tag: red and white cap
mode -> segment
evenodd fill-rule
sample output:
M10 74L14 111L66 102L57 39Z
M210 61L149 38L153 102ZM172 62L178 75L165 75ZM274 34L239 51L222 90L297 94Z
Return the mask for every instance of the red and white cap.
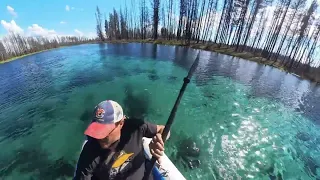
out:
M111 132L116 126L115 124L124 118L123 110L121 106L116 102L111 100L107 100L99 103L95 108L94 112L94 116L91 123L87 128L84 133L84 134L94 138L97 139L102 139L109 135Z

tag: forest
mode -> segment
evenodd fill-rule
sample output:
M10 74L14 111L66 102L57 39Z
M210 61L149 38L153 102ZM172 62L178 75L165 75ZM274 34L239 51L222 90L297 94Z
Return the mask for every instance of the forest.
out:
M303 0L181 0L177 1L169 0L132 0L129 2L126 1L125 6L106 15L97 6L95 15L96 21L96 30L99 41L135 41L188 46L237 56L273 66L311 80L320 82L319 39L320 25L319 6L316 0L309 1Z
M50 49L57 48L63 46L67 46L81 44L95 41L95 39L91 39L89 38L72 36L60 37L59 36L51 38L45 37L25 37L19 34L11 33L10 34L2 38L0 42L0 61L4 62L4 61L12 59L16 57L21 57L21 56L34 53L39 52Z

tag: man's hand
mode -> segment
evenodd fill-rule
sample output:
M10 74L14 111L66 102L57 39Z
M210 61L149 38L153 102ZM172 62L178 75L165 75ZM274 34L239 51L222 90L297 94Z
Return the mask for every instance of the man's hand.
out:
M149 145L150 151L153 156L156 157L158 162L161 163L160 160L160 158L164 153L163 154L164 150L164 143L162 139L162 137L160 133L157 133L156 136L153 137L152 140Z

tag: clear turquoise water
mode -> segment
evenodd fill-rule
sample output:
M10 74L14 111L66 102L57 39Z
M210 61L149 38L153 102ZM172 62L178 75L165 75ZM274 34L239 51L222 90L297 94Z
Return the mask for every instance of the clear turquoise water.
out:
M129 86L135 96L147 103L145 118L155 123L164 124L169 114L187 71L196 55L195 50L178 47L163 46L147 44L123 44L119 45L85 45L63 48L23 58L0 66L0 145L2 152L0 156L0 178L5 179L71 179L83 138L83 132L90 120L89 115L95 105L104 99L113 99L121 103L127 111L126 97ZM279 174L285 179L313 179L320 178L320 147L319 108L320 92L319 87L306 81L272 68L224 55L201 51L201 61L192 81L188 86L177 113L170 140L166 145L166 154L173 159L177 149L177 143L188 135L197 141L201 149L201 168L193 170L186 169L179 163L175 163L187 179L271 179Z

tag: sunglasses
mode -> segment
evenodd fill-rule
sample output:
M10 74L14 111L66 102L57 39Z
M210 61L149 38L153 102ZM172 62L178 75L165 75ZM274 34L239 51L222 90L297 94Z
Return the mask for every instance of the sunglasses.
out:
M99 140L102 141L107 141L107 143L109 139L107 138L111 135L109 134L112 134L115 129L117 128L121 121L121 119L119 122L115 123L115 128L111 129L113 130L111 131L110 132L105 138ZM125 120L127 118L124 114L124 116L123 120Z

